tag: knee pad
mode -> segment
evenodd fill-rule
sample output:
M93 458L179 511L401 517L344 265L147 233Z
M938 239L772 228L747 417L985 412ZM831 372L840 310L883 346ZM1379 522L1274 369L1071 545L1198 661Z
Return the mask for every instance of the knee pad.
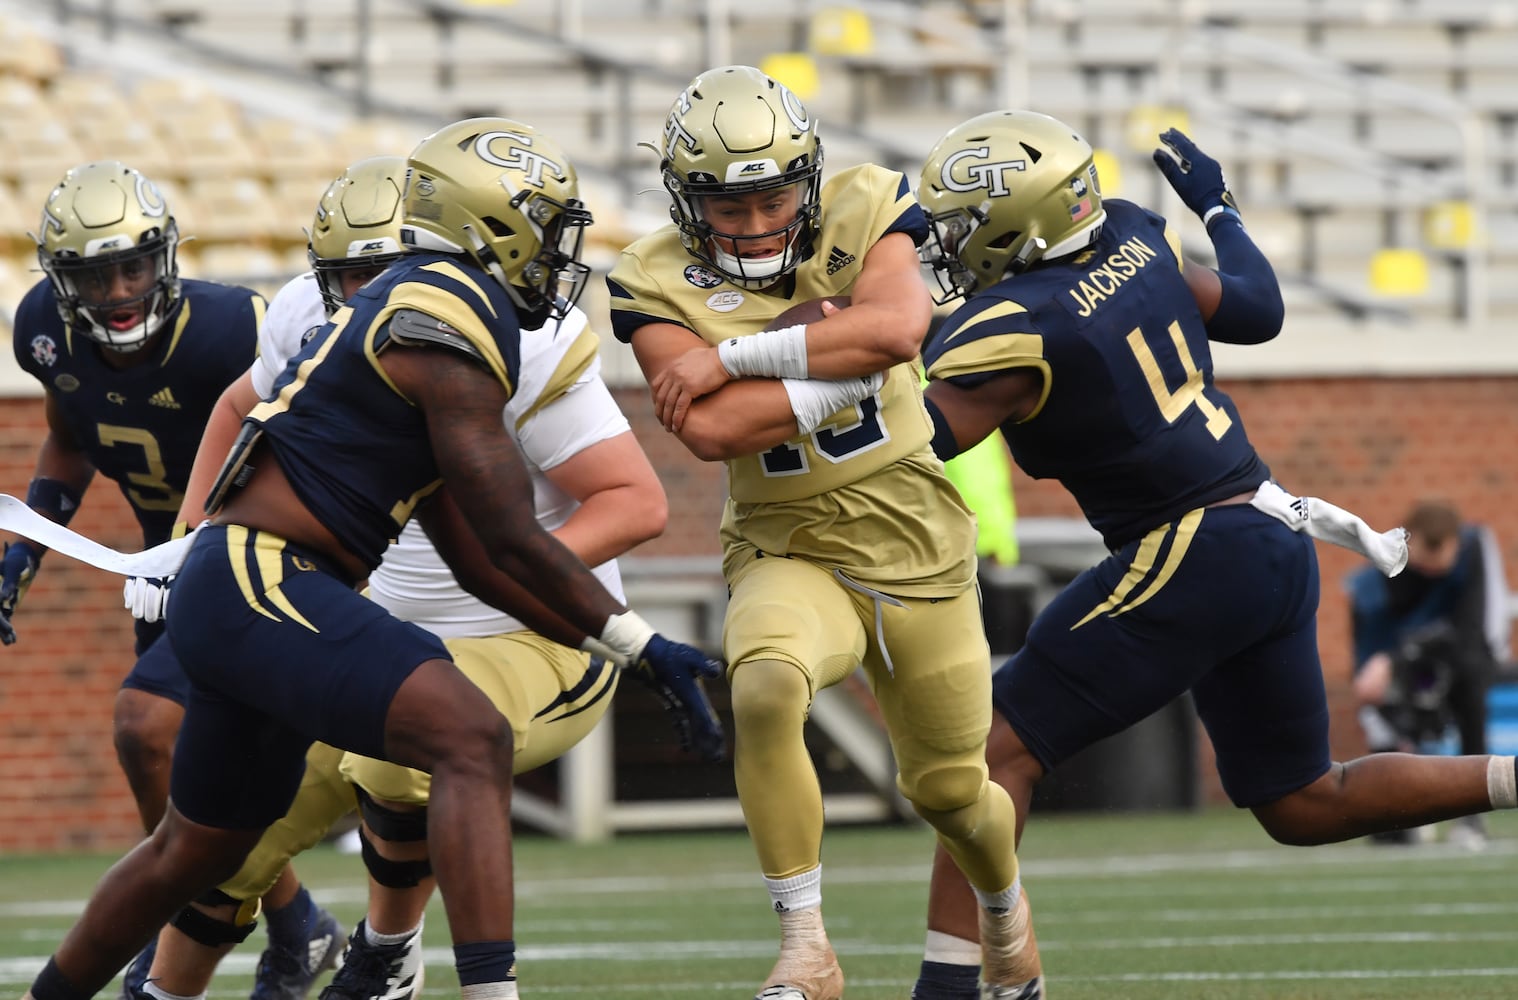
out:
M923 773L911 788L903 790L917 813L940 833L951 838L962 838L973 832L979 813L978 807L985 797L987 778L983 767L965 764L935 768Z
M811 696L808 679L802 669L787 661L772 659L746 661L734 670L732 684L732 708L736 719L742 719L746 724L803 721L809 709Z
M250 919L245 923L229 922L211 916L192 906L184 906L170 919L170 924L192 940L206 947L215 948L238 944L245 940L257 926L257 920ZM197 901L207 905L219 905L226 902L239 902L223 895L223 900L212 902L203 897ZM258 901L254 899L252 913L257 914ZM240 907L239 917L243 912Z
M414 811L393 810L378 803L361 788L356 788L360 804L360 811L366 825L376 836L388 842L401 843L425 842L427 834L427 811L423 809ZM360 829L361 855L369 874L379 884L389 888L404 889L414 887L433 873L429 859L399 861L386 858L377 851L363 829Z
M426 808L410 811L394 810L380 804L360 787L354 787L359 800L360 812L367 827L380 839L392 842L417 842L427 840L427 812Z
M219 888L212 888L196 898L195 902L207 907L221 907L233 904L237 909L232 922L239 927L254 925L261 911L261 899L257 897L241 898L231 895Z
M380 855L361 828L359 832L362 859L368 872L375 882L388 888L399 889L414 888L433 873L429 859L402 861L391 860Z

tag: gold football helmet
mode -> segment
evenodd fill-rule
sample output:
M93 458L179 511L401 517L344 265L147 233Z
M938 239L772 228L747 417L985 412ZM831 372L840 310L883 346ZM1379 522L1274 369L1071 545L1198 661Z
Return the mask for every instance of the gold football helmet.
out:
M537 328L551 318L562 319L582 292L590 269L578 259L585 230L593 218L580 201L576 170L558 145L528 125L503 118L476 118L453 123L422 140L409 156L402 206L402 243L418 249L468 255L503 287L519 309L523 328Z
M923 261L931 266L942 293L935 300L942 304L999 282L1005 275L1019 273L1039 260L1060 257L1084 248L1096 239L1105 217L1091 146L1064 123L1043 114L1026 111L998 111L977 116L950 130L931 150L922 172L918 197L932 230L921 251Z
M141 349L158 330L180 301L181 291L176 255L179 238L177 226L159 189L141 173L115 160L87 163L67 171L44 203L39 234L35 239L40 266L50 281L63 322L109 349L128 353Z
M822 150L815 123L795 93L761 71L750 66L726 66L702 73L678 96L667 118L660 150L663 182L673 198L671 213L689 253L743 288L762 289L774 284L806 259L819 229ZM778 228L762 233L728 234L715 229L706 212L706 200L714 196L730 197L794 186L800 191L796 215ZM745 240L772 241L784 237L779 252L764 256L747 256L737 248Z
M348 271L381 269L404 255L400 240L402 190L405 182L406 159L398 156L383 156L357 161L331 183L320 199L308 240L308 255L328 316L336 312L345 303L341 275Z

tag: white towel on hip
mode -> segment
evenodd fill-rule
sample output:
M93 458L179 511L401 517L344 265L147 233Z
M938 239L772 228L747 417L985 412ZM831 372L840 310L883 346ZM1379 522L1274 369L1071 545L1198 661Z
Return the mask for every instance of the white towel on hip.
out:
M1406 529L1400 527L1384 532L1376 532L1358 515L1316 497L1292 495L1272 481L1265 481L1250 502L1255 508L1279 520L1295 531L1305 532L1311 537L1338 545L1367 557L1386 576L1395 576L1405 568L1408 558Z

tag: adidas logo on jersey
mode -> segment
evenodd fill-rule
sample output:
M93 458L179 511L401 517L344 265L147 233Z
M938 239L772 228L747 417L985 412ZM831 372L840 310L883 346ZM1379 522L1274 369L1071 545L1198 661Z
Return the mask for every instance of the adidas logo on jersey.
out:
M856 261L856 255L847 252L834 245L829 254L827 268L828 275L833 275Z
M150 405L171 409L179 409L182 407L175 399L170 388L166 387L151 395L148 401Z

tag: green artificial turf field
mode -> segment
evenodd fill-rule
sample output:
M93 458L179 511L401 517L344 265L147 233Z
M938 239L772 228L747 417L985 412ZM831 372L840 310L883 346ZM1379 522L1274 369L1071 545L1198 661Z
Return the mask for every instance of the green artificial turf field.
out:
M1246 814L1225 810L1191 815L1035 816L1023 845L1024 869L1053 1000L1296 998L1503 998L1518 995L1518 815L1491 817L1491 842L1479 853L1434 843L1407 848L1356 844L1308 849L1274 846ZM518 953L522 996L579 1000L751 998L774 958L776 929L744 835L724 832L625 836L606 845L578 846L530 835L518 839ZM834 828L824 845L825 916L848 979L848 1000L906 1000L920 958L931 835L923 827ZM0 857L0 991L17 997L57 944L109 857ZM364 905L359 861L325 846L301 858L297 868L317 897L351 927ZM427 997L456 996L445 917L436 899L427 919ZM225 964L211 996L245 997L264 932L260 929Z

